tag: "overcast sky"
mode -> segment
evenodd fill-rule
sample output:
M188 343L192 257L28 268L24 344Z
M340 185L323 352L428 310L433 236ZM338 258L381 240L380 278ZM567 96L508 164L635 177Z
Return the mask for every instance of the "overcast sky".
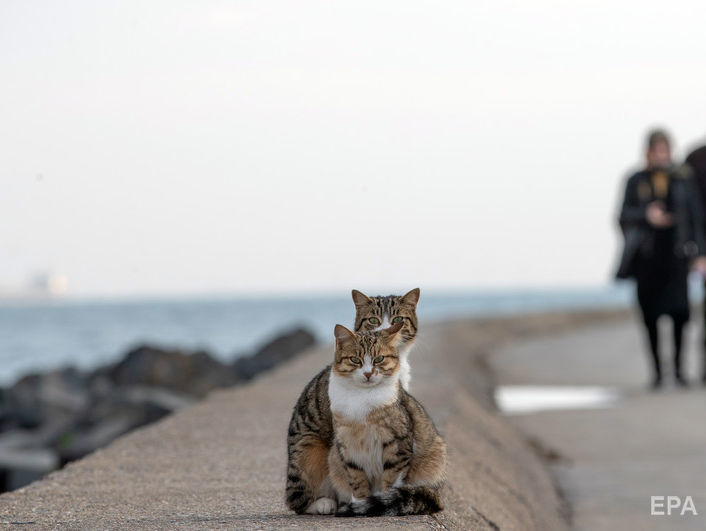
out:
M677 139L677 155L706 138L706 42L703 37L706 2L584 1L242 1L3 1L0 5L0 285L17 285L38 270L65 272L75 295L266 292L410 288L419 285L428 289L571 286L607 284L619 245L614 220L624 173L640 163L644 132L653 124L666 125Z

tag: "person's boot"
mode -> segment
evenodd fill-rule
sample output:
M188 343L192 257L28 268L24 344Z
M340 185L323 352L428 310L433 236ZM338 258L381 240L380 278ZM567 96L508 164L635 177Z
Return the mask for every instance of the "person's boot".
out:
M675 374L675 380L678 386L683 387L687 387L689 386L689 382L683 376L680 371L676 371Z
M656 373L653 378L650 384L650 389L655 390L659 389L662 385L662 377L660 373Z
M676 384L681 387L688 387L688 382L683 375L682 370L681 353L679 349L675 354L674 359L674 372Z

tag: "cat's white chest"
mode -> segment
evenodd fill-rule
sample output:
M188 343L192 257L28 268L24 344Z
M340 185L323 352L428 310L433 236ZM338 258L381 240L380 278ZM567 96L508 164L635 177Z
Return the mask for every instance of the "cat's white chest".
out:
M400 359L400 375L399 377L401 386L405 391L409 391L409 385L411 378L410 372L411 368L408 360L406 356Z
M371 411L394 402L397 395L397 379L391 379L371 389L361 389L348 379L340 377L332 370L330 375L328 393L332 412L338 414L347 419L363 422Z
M402 387L405 391L409 391L409 385L411 378L411 368L408 359L409 352L411 351L413 345L410 345L400 350L399 355L399 380Z

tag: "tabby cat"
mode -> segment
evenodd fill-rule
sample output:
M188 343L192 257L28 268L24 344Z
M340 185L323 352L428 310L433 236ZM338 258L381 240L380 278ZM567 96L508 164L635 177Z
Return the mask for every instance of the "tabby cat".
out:
M418 287L401 296L383 296L369 297L357 290L352 291L353 300L356 308L356 314L354 330L357 332L387 329L391 324L402 323L400 354L400 380L404 389L409 391L410 371L408 356L417 334L418 324L416 312L416 307L419 299L420 291Z
M321 382L314 379L301 396L308 397L308 406L302 411L295 410L290 427L287 502L298 513L330 514L336 511L338 516L430 514L441 509L439 491L444 475L446 455L445 445L422 406L400 386L400 359L397 346L402 340L402 323L398 322L389 328L379 331L355 333L338 324L335 329L336 345L334 364L329 368L328 413L333 428L325 434L334 440L328 449L306 420L314 419L311 414L322 409ZM299 437L292 437L292 429L301 433Z
M333 446L333 424L328 394L328 388L331 369L330 364L310 381L300 396L295 406L288 430L288 467L286 495L288 507L300 514L306 512L323 514L333 512L335 507L321 507L312 503L316 499L334 496L327 474L328 451ZM393 321L402 322L400 351L403 386L409 382L409 366L406 358L416 337L418 325L416 311L420 290L416 288L401 296L385 296L369 297L357 290L351 291L356 310L355 331L368 331L387 326Z

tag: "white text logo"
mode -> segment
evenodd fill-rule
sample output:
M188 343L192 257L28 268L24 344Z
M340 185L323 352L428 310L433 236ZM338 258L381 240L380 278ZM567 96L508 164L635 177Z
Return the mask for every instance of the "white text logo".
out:
M688 513L694 515L698 515L693 500L691 496L686 496L683 501L679 496L651 496L651 515L655 516L671 516L673 512L682 516Z

